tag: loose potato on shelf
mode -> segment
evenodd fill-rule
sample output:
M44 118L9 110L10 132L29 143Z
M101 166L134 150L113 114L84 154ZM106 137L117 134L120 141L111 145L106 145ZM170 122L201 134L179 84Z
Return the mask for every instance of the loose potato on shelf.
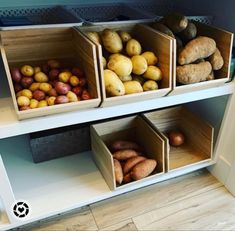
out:
M105 57L102 56L102 63L103 69L105 69L107 64L107 62L105 58Z
M48 83L40 83L39 88L41 90L46 93L47 93L52 89L52 85Z
M41 100L40 102L39 100L38 107L38 108L45 107L49 106L48 105L46 100Z
M127 42L126 47L126 52L130 57L136 55L140 55L142 51L142 48L140 42L135 39L131 39Z
M66 95L70 103L71 102L77 102L78 100L77 96L74 92L70 91L68 91L68 93Z
M32 99L33 96L32 91L31 91L28 89L23 89L21 92L21 96L25 96L30 99Z
M218 48L217 47L215 51L209 58L209 62L211 63L213 71L214 70L218 70L222 68L224 64L224 61L222 56Z
M117 183L120 184L122 183L123 179L123 173L122 168L120 163L117 159L113 159L114 167L115 178Z
M30 101L30 105L29 105L31 109L37 108L38 106L39 101L35 99L31 99Z
M35 82L31 84L29 88L29 90L34 91L39 89L41 83L37 82Z
M54 105L55 103L55 101L56 97L54 96L50 96L47 100L47 104L50 106Z
M103 45L106 50L111 53L118 53L122 51L123 47L122 41L120 37L116 31L109 29L104 29L101 34L101 40L102 38Z

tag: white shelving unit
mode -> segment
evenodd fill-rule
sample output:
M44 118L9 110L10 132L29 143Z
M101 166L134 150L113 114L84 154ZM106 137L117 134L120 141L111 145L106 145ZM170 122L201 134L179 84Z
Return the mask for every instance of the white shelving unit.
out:
M6 230L64 212L127 192L194 171L203 168L208 167L215 176L223 183L235 194L234 182L233 178L234 172L233 167L235 164L233 152L229 149L229 145L234 146L235 124L232 120L235 107L235 81L220 86L176 95L170 95L157 99L138 102L103 108L97 108L81 111L77 111L18 121L14 109L12 100L7 94L1 97L1 83L0 86L0 230ZM73 155L36 164L33 162L29 142L29 134L34 132L90 122L94 122L99 120L157 109L175 105L190 103L191 108L195 104L200 112L200 104L207 100L211 100L215 102L214 104L206 103L209 114L218 113L212 121L217 129L216 140L214 147L213 159L203 162L185 167L178 170L161 175L124 188L111 191L105 181L93 160L91 151L80 153ZM12 207L14 202L20 200L24 200L29 203L31 212L27 219L16 219L12 212ZM221 102L217 99L222 99L226 106L221 107L221 105L215 106L217 102ZM219 1L215 1L215 6L219 9ZM166 4L170 1L159 1L162 4ZM208 0L206 4L210 5L212 0ZM4 80L5 76L1 76L0 82ZM216 14L216 10L214 7L212 13ZM229 0L230 8L233 2ZM180 1L176 0L176 4L180 4ZM60 0L59 3L62 4L64 0ZM3 84L3 88L8 86ZM71 4L75 2L71 0ZM9 4L13 4L11 0ZM194 3L192 0L192 7Z

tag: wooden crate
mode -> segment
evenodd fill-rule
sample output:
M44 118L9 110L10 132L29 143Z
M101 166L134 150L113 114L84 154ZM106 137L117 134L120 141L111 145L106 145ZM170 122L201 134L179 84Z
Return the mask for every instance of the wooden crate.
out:
M96 107L101 103L101 95L100 93L96 52L96 47L84 36L80 32L73 28L56 28L51 29L47 28L48 29L28 29L12 31L1 31L1 53L6 73L8 80L13 101L17 116L20 120L23 119L52 114L70 111ZM57 59L66 65L74 66L77 65L83 69L88 82L88 90L92 97L92 99L88 100L40 108L22 111L18 110L17 102L10 71L11 68L15 67L19 67L25 64L34 65L39 65L50 59Z
M166 165L166 169L168 172L183 168L200 163L212 160L213 140L213 134L214 130L213 127L203 120L192 113L183 106L180 106L167 109L145 113L142 115L152 126L161 136L165 141L166 160L165 161ZM167 136L168 132L172 130L178 130L182 131L185 136L185 141L183 145L176 147L170 146L168 137Z
M229 80L232 51L233 43L233 33L220 29L216 27L198 22L195 21L196 27L197 25L198 36L207 36L213 38L216 42L217 46L219 49L224 59L224 63L223 68L219 70L214 72L215 74L215 79L213 80L206 81L192 84L182 85L178 85L176 82L176 67L177 63L176 46L176 42L173 44L175 44L172 50L173 52L172 56L173 58L173 68L172 66L173 74L172 72L173 80L172 85L173 91L169 94L172 95L179 94L187 92L191 92L197 90L207 89L212 87L216 87L222 85L228 81Z
M124 104L134 102L138 102L141 100L146 100L153 99L167 95L171 91L172 83L172 69L173 41L168 37L160 33L145 25L139 24L123 23L111 25L110 24L106 25L81 27L77 28L85 34L86 36L86 32L92 31L101 32L106 28L110 28L110 29L127 31L135 38L140 42L144 50L149 50L154 52L158 56L159 60L158 64L161 69L163 73L163 79L160 84L160 89L141 93L137 93L128 95L111 97L107 97L105 90L104 78L103 76L102 53L102 47L100 44L96 44L98 56L98 62L100 73L100 77L102 97L102 107L115 105L120 104Z
M98 124L92 125L90 129L91 139L91 145L94 159L103 176L111 190L122 188L130 185L139 183L158 176L164 173L164 141L144 120L139 116L132 116L134 117L129 117ZM116 185L114 172L113 159L112 155L108 148L111 143L117 140L125 140L134 141L140 145L143 149L146 157L157 160L157 167L153 174L143 179L118 186Z

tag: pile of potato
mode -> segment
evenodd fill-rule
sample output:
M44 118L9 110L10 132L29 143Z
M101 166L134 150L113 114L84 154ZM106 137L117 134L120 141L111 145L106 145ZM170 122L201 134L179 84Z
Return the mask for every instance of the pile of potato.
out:
M224 64L223 58L219 50L216 45L216 41L210 37L204 36L197 36L197 29L196 25L188 20L186 16L177 13L173 13L164 17L158 22L153 23L151 26L156 29L176 39L177 47L177 60L178 64L176 70L177 82L181 84L186 84L197 83L203 81L210 80L214 79L214 72L222 68Z
M76 102L82 100L86 100L91 99L91 96L87 89L87 81L85 77L84 72L78 67L68 68L62 67L61 63L57 60L49 60L41 66L34 67L29 65L24 65L19 68L14 68L11 70L11 74L14 85L14 89L16 94L19 110L24 110L50 106L57 104L62 104L72 102Z
M132 37L128 32L124 31L117 31L110 29L104 29L100 34L96 32L87 32L87 36L92 40L102 45L103 51L103 62L104 76L105 88L107 96L121 96L126 94L130 94L153 90L157 90L159 87L157 82L163 78L161 69L157 66L158 59L156 55L151 51L147 51L143 52L143 49L139 41Z
M153 173L156 168L157 164L157 161L153 159L149 159L146 157L142 155L142 150L140 146L136 143L131 141L121 140L120 140L113 142L110 146L110 150L112 154L113 158L114 166L115 179L117 184L119 185L142 179L148 176L152 173Z

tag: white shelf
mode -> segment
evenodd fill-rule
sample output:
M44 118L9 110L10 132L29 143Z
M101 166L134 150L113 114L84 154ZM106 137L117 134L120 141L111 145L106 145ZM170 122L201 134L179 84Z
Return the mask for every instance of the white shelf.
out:
M177 170L173 172L167 173L147 181L114 191L110 190L98 169L93 161L91 152L86 152L45 162L37 164L33 163L30 150L28 143L28 135L10 138L10 142L13 144L10 148L7 140L1 140L1 154L16 200L20 199L29 202L32 211L29 219L20 221L20 225L26 224L31 222L64 212L105 199L161 181L185 174L210 165L214 164L214 161L207 161ZM18 222L8 226L7 228L11 228L19 226ZM0 231L2 226L0 223Z
M231 82L223 85L223 86L207 89L176 95L171 95L152 100L144 101L109 107L103 108L96 108L88 110L81 111L77 111L66 113L59 114L18 121L14 110L11 98L6 98L0 99L0 113L1 117L0 124L0 139L23 134L49 129L81 123L94 121L107 118L135 113L170 106L214 97L219 96L231 94L235 91L235 83Z

